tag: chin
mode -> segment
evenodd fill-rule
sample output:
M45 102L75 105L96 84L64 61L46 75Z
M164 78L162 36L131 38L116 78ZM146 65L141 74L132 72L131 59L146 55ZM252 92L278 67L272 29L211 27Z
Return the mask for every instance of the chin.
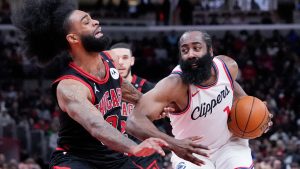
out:
M124 77L126 74L120 71L119 72L120 76Z

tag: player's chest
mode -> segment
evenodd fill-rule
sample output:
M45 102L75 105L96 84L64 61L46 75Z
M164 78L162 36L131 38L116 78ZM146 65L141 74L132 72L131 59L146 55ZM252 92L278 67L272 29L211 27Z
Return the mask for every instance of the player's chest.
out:
M196 89L191 92L190 101L190 116L192 120L204 119L211 118L218 118L223 115L223 116L227 116L230 111L232 104L233 96L233 92L231 88L229 86L225 85L221 85L220 86L209 88L211 89L202 90L200 89Z

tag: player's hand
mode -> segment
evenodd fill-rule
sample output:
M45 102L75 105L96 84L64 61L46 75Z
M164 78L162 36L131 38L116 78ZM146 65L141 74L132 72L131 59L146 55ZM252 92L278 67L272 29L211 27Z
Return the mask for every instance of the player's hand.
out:
M201 139L201 137L197 136L193 137L191 137L181 140L174 140L174 143L173 140L171 144L169 141L170 145L169 148L179 157L186 160L191 162L199 166L203 165L205 164L203 160L201 160L193 155L193 153L203 156L208 157L208 154L204 151L209 149L207 148L209 147L194 143L197 141Z
M132 153L135 156L140 157L144 157L149 156L156 152L163 156L165 156L165 153L162 148L164 146L168 146L168 143L161 139L157 138L148 138L138 145L132 148Z
M162 118L169 117L169 113L171 113L175 112L177 107L175 103L169 103L163 110L163 112L161 113L159 118L161 119Z
M161 118L169 117L169 113L171 113L175 111L175 108L167 106L168 107L165 107L163 111L160 115L160 119Z
M268 125L265 130L264 133L267 133L270 129L273 124L272 120L273 116L273 114L269 112L269 116ZM265 101L262 102L267 106L267 102Z
M269 131L273 124L272 120L273 116L273 114L269 113L269 116L268 125L264 132L265 133L267 133Z

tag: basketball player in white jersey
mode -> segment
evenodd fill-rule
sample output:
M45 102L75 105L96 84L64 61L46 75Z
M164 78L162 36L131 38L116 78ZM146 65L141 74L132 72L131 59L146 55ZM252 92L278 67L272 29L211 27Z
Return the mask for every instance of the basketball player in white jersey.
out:
M251 151L248 145L248 140L235 137L228 129L227 124L228 114L230 111L234 99L246 95L244 91L235 80L238 72L238 67L236 62L232 59L226 56L219 56L213 57L212 44L210 36L207 33L198 31L190 31L184 33L181 37L179 42L180 58L180 64L173 71L170 76L166 77L157 84L154 89L145 94L136 106L133 112L129 117L127 123L127 131L141 139L145 139L151 136L161 138L167 141L173 153L171 161L174 169L232 169L253 168L253 163L251 155ZM175 139L159 131L151 122L159 117L161 110L169 103L175 104L180 111L169 115L173 129L172 132L177 140L195 136L201 137L201 139L196 139L195 142L201 145L209 147L209 151L203 149L200 150L203 154L208 153L207 157L204 155L188 154L188 158L184 154L185 152ZM188 159L189 161L183 160Z

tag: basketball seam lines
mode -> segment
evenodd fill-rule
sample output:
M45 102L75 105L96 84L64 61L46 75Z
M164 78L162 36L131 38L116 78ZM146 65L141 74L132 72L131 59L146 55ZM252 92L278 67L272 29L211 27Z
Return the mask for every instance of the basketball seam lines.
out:
M251 106L250 113L249 113L247 122L243 132L243 137L245 134L245 132L249 123L252 112L253 106L255 101L255 97L253 97L252 105Z
M263 117L261 122L259 123L258 127L250 131L244 133L250 133L254 131L258 128L262 126L261 125L264 121L265 120L266 112L267 109L265 107L264 116L265 117Z
M237 113L236 113L239 101L241 100L239 99L238 99L235 107L235 111L234 116L235 114L235 119L237 126L238 127L240 131L242 131L239 125L237 117ZM243 134L242 133L242 135L243 135Z

